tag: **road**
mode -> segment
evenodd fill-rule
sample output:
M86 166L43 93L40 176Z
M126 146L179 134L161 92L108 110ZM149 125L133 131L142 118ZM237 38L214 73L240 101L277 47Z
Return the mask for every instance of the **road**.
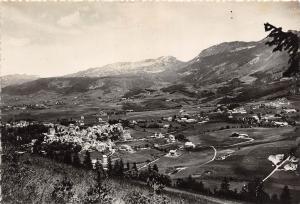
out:
M174 193L178 193L186 195L193 196L204 201L204 203L217 204L240 204L244 202L240 201L233 201L217 198L212 197L199 194L185 191L183 190L167 187L166 188L165 186L164 191ZM199 203L201 203L200 200Z
M218 198L204 195L196 193L190 192L184 190L168 187L166 187L162 190L166 193L175 193L184 195L193 197L197 199L198 203L202 203L217 204L242 204L242 203L246 204L246 202L238 201L227 200L222 198ZM144 182L133 180L132 180L129 182L145 185L147 184Z
M137 169L139 170L144 168L148 166L149 165L150 165L155 162L159 160L161 158L157 158L159 159L156 159L150 162L139 168Z
M254 139L252 138L245 138L243 139L247 139L247 141L241 142L234 144L226 146L224 147L232 147L246 143L248 143L254 141Z
M265 182L268 178L272 176L279 168L283 166L283 164L289 160L290 158L290 156L287 157L287 158L280 163L276 165L275 166L274 170L268 175L263 179L261 183Z
M216 159L217 153L217 149L213 146L207 146L213 149L214 150L214 154L212 158L204 163L196 167L198 168L208 164L212 162ZM176 173L178 173L185 170L189 168L190 167L186 167L186 168L181 170Z
M213 146L208 146L210 147L214 150L214 154L211 160L208 161L204 163L197 167L201 167L212 162L216 159L217 153L217 151L215 147Z

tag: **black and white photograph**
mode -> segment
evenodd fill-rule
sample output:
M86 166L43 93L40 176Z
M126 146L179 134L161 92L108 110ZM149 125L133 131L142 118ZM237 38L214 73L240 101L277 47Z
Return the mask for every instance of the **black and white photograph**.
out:
M0 20L1 122L1 146L0 203L7 204L251 204L300 204L300 1L104 1L50 1L8 1L0 1Z

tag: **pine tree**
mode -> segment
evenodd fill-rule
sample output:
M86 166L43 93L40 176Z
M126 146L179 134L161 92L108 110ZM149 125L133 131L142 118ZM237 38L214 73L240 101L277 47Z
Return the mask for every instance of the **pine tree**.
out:
M79 156L79 154L78 153L74 153L73 158L73 165L76 167L81 167L81 162Z
M90 152L88 151L86 151L86 153L83 164L86 169L92 169L93 167L90 155Z
M153 167L153 171L159 172L159 170L157 164L154 164Z
M221 184L220 189L220 193L225 196L227 196L229 193L230 189L230 185L228 180L225 176Z
M119 176L123 177L124 175L124 163L122 159L121 158L119 165Z
M136 171L138 171L136 162L134 162L133 165L132 169Z
M113 175L115 176L119 176L119 168L120 170L119 160L116 160L113 166Z
M284 187L280 196L280 202L286 204L291 204L291 197L290 192L288 186L284 186Z
M99 179L104 178L102 177L106 177L105 172L103 166L98 159L95 165L95 168Z
M277 194L273 194L271 198L271 203L275 204L279 202Z
M148 171L149 173L152 172L152 168L150 164L148 166Z
M128 161L126 164L126 170L129 171L130 169L130 165Z
M72 162L72 156L70 151L65 151L64 154L64 163L69 164L73 163Z
M269 196L264 190L264 188L263 183L260 182L258 186L256 188L256 199L257 203L265 203L270 200Z
M113 172L113 169L111 157L108 157L107 171L109 176L111 176Z
M292 76L298 74L300 70L299 69L299 65L300 55L299 50L298 52L300 40L297 34L293 33L290 31L286 32L282 31L281 27L278 28L266 22L265 27L265 31L268 32L270 31L268 37L273 39L265 43L267 44L265 45L274 46L273 52L286 50L289 55L289 62L290 66L288 68L284 73L284 76Z

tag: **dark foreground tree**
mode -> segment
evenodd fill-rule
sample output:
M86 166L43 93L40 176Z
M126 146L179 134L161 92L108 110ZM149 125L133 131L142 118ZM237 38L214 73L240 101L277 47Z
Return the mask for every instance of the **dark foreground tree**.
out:
M92 163L90 155L90 152L88 151L86 151L86 153L83 164L84 166L84 168L88 169L92 169L93 166Z
M81 167L81 162L79 156L79 154L78 153L74 153L73 158L73 162L72 160L73 166L74 166L78 168Z
M291 204L291 197L290 192L288 186L284 186L284 187L280 196L280 203L285 204Z
M159 172L159 170L157 164L154 164L153 167L153 171Z
M297 75L300 71L299 66L300 58L300 54L299 49L300 39L297 34L290 31L284 32L281 27L276 27L268 23L265 23L264 26L265 26L265 30L266 32L270 32L268 36L266 37L273 38L265 44L271 46L275 46L273 50L273 52L280 51L286 51L289 55L289 66L287 70L283 73L283 76L288 76L288 77Z

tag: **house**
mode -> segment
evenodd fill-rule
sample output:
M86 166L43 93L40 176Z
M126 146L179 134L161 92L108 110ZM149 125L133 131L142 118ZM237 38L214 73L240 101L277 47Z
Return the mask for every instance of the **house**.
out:
M283 127L288 126L288 123L286 122L281 122L275 121L272 123L276 126Z
M196 123L197 122L196 119L187 119L186 122L189 123Z
M129 152L133 152L133 151L132 147L126 144L124 144L120 146L119 149L120 150Z
M195 148L196 145L191 142L187 142L184 144L185 148Z
M251 116L251 117L258 122L260 121L259 117L256 115L255 115Z
M163 134L161 133L159 133L157 137L158 138L164 138Z
M281 117L277 117L273 114L267 114L262 118L267 121L271 120L272 122L272 120L281 119Z
M175 151L177 150L170 150L168 154L165 156L170 157L175 157L179 156L177 152Z
M285 171L296 171L298 166L297 164L293 163L289 163L285 165L284 168Z
M92 164L92 168L95 169L96 167L96 165L97 159L93 159L91 160Z
M180 119L182 120L180 121L186 122L188 119L184 117Z
M249 135L245 133L240 133L239 138L244 138L247 137L245 138L249 137Z
M53 128L49 128L48 131L48 135L55 135L55 129Z
M97 142L99 143L95 144L95 147L97 151L102 152L109 146L105 143L103 142Z
M284 154L278 154L276 155L270 155L268 158L268 160L272 162L272 163L276 165L280 163L280 161L281 163L284 157Z
M242 114L246 114L247 112L242 106L241 108L237 108L233 109L232 114L238 114L236 113Z
M167 128L166 129L170 127L170 125L169 124L165 124L164 123L163 128Z
M122 139L126 141L127 140L133 139L132 138L132 137L129 131L124 131L122 137Z
M283 112L288 114L289 113L296 113L298 111L295 109L283 109Z
M108 157L105 155L103 155L102 158L102 163L103 167L106 167L108 163Z
M175 138L175 136L170 134L168 137L168 142L173 143L176 141Z
M233 133L232 134L230 137L243 138L248 138L249 137L248 134L235 132Z

